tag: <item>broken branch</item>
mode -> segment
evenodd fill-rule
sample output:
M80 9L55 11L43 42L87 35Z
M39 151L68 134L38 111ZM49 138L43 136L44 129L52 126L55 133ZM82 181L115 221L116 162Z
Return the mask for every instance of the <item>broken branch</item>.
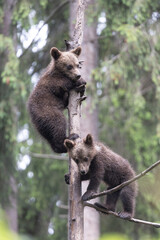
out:
M53 154L44 154L34 153L30 152L29 155L32 157L38 158L42 158L47 159L47 158L57 160L64 160L68 161L68 157L63 155Z

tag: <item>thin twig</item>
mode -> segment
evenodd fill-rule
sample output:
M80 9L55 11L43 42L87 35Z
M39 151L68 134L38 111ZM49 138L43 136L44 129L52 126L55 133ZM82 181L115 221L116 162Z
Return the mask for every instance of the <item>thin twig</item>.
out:
M39 33L46 24L51 20L52 20L53 17L57 12L58 11L64 6L69 3L69 0L67 0L63 2L56 7L58 8L55 8L44 22L42 26L39 28L35 36L32 40L30 44L29 45L20 56L19 58L23 57L26 52L27 52L34 42Z
M118 213L106 210L104 208L102 209L99 207L95 205L91 204L87 202L83 205L86 206L87 206L95 209L100 212L103 212L107 214L112 215L123 220L125 220L136 223L143 224L151 226L158 228L160 228L160 223L156 223L142 220L133 218L129 219L125 219L120 217L118 214Z
M160 164L160 160L157 161L157 162L153 164L148 168L133 178L127 181L126 181L115 187L106 191L101 192L93 195L94 196L89 197L88 200L93 199L97 197L99 197L105 195L109 193L112 193L117 191L128 185L133 182L137 180L145 175L154 168Z
M55 154L50 155L52 154L45 154L33 153L31 152L28 154L32 157L39 158L45 158L46 159L47 158L57 160L67 160L68 162L68 157L66 156Z
M68 210L69 209L68 205L60 204L58 205L57 206L57 207L63 209Z

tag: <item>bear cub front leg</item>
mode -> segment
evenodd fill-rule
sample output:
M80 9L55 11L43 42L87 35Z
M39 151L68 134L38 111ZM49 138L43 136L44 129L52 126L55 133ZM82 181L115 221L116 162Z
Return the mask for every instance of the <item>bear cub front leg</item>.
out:
M101 178L98 178L94 175L90 178L90 182L88 186L87 191L83 194L82 199L84 201L86 201L90 199L90 197L91 197L95 194L97 193L98 188L100 184Z
M76 89L75 87L76 92L79 92L81 97L84 95L86 82L83 78L80 78L76 83Z

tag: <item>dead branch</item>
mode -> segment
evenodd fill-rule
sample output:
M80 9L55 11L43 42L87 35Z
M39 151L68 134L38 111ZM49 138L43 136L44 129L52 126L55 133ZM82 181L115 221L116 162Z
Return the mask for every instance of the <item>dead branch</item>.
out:
M102 195L107 195L107 194L115 192L119 190L133 182L139 179L144 176L150 171L154 168L158 166L160 164L160 160L157 161L157 162L153 164L145 170L133 178L127 181L126 181L119 185L109 190L105 191L95 194L88 199L88 200L93 199L97 197L104 196Z
M68 157L63 155L53 154L44 154L34 153L30 152L29 155L32 157L38 158L42 158L46 159L47 158L57 160L65 160L66 161L67 160L68 162Z
M78 46L82 44L83 34L84 17L84 13L86 4L86 1L84 0L79 0L79 3L77 11L77 15L76 22L74 30L73 39L73 43L74 41L75 46Z
M84 17L84 13L86 5L87 5L86 0L77 0L78 4L76 19L76 22L74 28L72 40L70 41L65 40L66 48L66 50L70 50L79 46L82 44L83 36Z
M60 204L58 204L57 207L63 209L68 210L69 209L68 205Z
M118 214L118 213L110 211L107 211L109 210L103 208L102 210L100 207L99 207L95 205L91 204L87 202L83 205L85 206L93 208L100 212L104 212L102 213L112 215L123 220L125 220L136 223L143 224L151 226L158 228L160 228L160 223L156 223L142 220L133 218L129 219L125 219L120 217Z

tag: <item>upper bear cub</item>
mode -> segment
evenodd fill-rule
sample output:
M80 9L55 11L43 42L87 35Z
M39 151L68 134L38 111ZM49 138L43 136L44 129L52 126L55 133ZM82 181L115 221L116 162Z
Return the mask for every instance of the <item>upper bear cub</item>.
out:
M66 138L66 120L64 116L62 111L67 107L68 103L69 94L70 90L75 89L83 95L85 88L86 82L82 79L78 68L80 68L78 58L81 52L81 47L77 47L77 48L68 52L60 52L57 48L53 47L50 51L51 57L51 61L48 67L45 72L40 79L37 85L31 94L28 101L28 107L31 117L32 121L39 132L50 144L52 148L55 152L60 153L67 152L66 148L64 145L64 141Z
M81 176L81 180L86 180L90 179L90 182L88 186L87 190L82 197L82 200L85 201L91 196L96 193L102 179L108 186L108 190L126 181L135 176L135 172L131 167L128 161L123 158L101 143L97 142L94 142L93 138L89 133L85 139L76 141L76 144L74 141L67 139L65 141L65 146L67 147L70 157L77 163ZM137 194L137 190L136 183L134 182L129 185L116 192L107 195L106 203L105 206L108 210L115 211L116 204L119 196L123 204L124 211L119 213L120 217L125 218L130 218L134 216L135 204L135 199ZM68 184L69 182L69 176L70 175L66 174L65 179Z

